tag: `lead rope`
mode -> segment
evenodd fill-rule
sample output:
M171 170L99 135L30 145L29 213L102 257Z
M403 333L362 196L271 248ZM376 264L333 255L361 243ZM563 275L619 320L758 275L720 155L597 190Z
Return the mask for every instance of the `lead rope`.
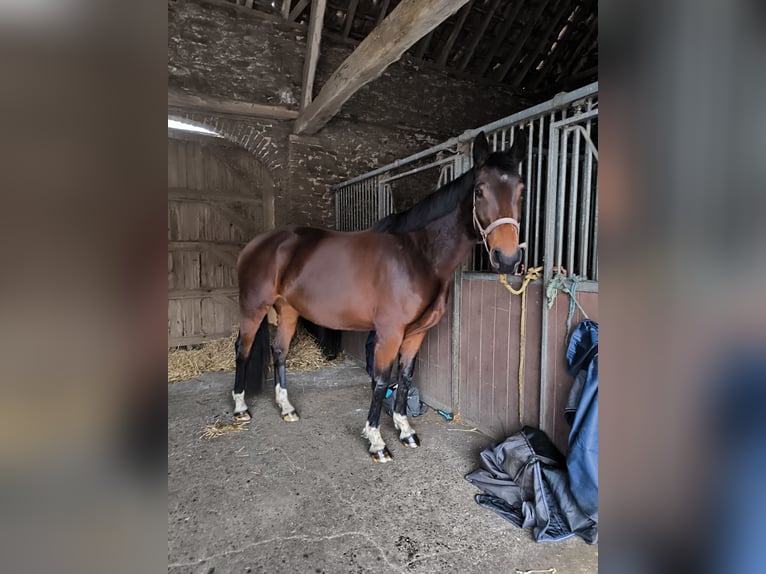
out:
M584 317L589 320L589 316L577 300L576 295L577 284L584 278L574 275L568 276L564 273L557 271L553 276L546 288L547 307L551 310L559 291L565 292L570 296L569 307L566 323L566 340L568 340L571 329L571 324L574 313L575 305Z
M521 295L520 345L519 356L518 383L518 404L519 424L523 424L524 408L523 402L524 394L524 377L526 334L526 295L528 284L533 281L542 277L543 267L536 267L528 270L523 279L521 286L518 290L514 290L508 282L505 274L498 274L498 280L512 295Z

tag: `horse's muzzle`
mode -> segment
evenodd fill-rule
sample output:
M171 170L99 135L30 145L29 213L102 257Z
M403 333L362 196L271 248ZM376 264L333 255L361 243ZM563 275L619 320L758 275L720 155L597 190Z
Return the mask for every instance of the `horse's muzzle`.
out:
M491 250L490 255L490 264L494 270L500 273L513 273L517 272L522 261L523 255L523 248L518 248L515 253L509 256L505 254L502 250L496 248Z

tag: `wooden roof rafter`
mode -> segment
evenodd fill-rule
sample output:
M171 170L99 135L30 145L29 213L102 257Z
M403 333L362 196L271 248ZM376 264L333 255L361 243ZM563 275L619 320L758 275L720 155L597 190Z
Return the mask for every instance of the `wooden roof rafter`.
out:
M596 1L594 0L584 5L578 5L573 12L573 16L567 21L559 34L549 48L542 64L537 67L535 76L527 87L531 91L535 91L543 82L558 83L566 69L569 73L574 72L573 66L585 46L593 41L594 24L597 20L596 15L587 9L591 6L595 7Z
M446 65L449 54L456 40L462 29L474 3L474 0L470 0L458 13L458 17L437 61L437 65L442 67Z
M309 26L307 42L307 53L304 62L301 99L301 110L305 109L311 102L313 97L313 88L319 55L323 24L326 7L326 0L313 0L311 11L311 18Z
M527 41L540 22L543 12L551 0L539 0L538 5L534 13L531 15L530 20L525 23L520 36L516 39L502 66L498 69L494 76L497 80L502 82L505 78L512 66L517 63L523 49Z
M517 22L516 20L526 0L513 0L507 7L504 20L500 26L497 34L491 48L485 56L477 72L482 77L489 68L494 58L500 48L506 40L510 31L512 26Z
M458 67L459 70L464 71L471 60L479 43L483 37L492 20L497 9L502 0L493 0L492 4L485 14L483 19L479 28L472 36L471 42L466 50L461 57Z

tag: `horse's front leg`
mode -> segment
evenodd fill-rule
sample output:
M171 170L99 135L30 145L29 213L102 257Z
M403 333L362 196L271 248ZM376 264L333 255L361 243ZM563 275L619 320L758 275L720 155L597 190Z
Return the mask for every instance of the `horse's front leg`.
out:
M404 339L400 351L399 374L396 398L394 408L393 419L395 428L400 431L400 442L405 446L412 448L420 447L420 440L409 422L406 414L409 390L411 385L415 358L421 346L426 332L422 332Z
M379 329L376 336L375 359L373 378L373 390L371 403L366 424L362 434L370 443L369 450L372 461L384 463L390 461L392 457L383 440L380 431L380 415L386 390L390 383L392 369L401 341L401 333L385 335Z

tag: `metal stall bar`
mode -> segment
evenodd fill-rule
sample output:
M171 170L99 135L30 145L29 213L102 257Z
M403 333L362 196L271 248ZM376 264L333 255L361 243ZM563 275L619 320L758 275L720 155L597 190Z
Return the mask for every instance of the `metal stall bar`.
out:
M563 251L565 203L564 193L567 177L568 133L565 131L560 139L561 143L561 148L559 154L558 186L555 200L557 205L556 228L556 253L554 261L560 272L563 265ZM566 110L562 110L562 114L566 118Z
M531 194L530 190L532 186L532 172L533 150L534 131L533 126L533 122L531 119L528 124L528 149L526 166L524 176L527 186L526 190L524 222L523 228L524 230L524 240L527 244L527 249L525 249L523 259L524 269L529 269L529 251L531 219Z
M580 268L581 274L585 275L588 279L592 279L592 272L587 267L589 248L590 214L591 210L591 183L592 185L593 154L589 148L585 155L584 166L584 176L582 206L582 224L580 230ZM586 139L590 141L592 119L587 119L585 129ZM592 99L588 99L586 106L590 112L593 104Z
M411 175L421 172L436 166L454 162L454 156L449 157L434 161L425 165L388 177L379 180L386 183L394 181L402 178Z
M580 134L579 130L574 130L574 140L572 148L571 164L571 175L568 211L567 238L567 250L566 267L571 274L582 275L582 269L575 270L574 264L575 260L577 212L580 170Z
M594 269L593 276L593 280L597 282L598 280L598 208L594 212L592 233L593 237L592 246L592 260ZM598 204L598 176L596 179L596 185L594 191L594 200L596 207Z
M535 266L539 265L540 257L539 249L540 239L540 229L542 222L540 217L541 199L542 172L543 152L544 126L546 116L541 116L538 121L539 125L538 146L537 175L535 189L535 226L534 255L533 260ZM550 116L552 122L553 113Z
M554 253L555 227L549 223L555 221L557 204L559 153L559 139L560 132L555 126L555 113L551 113L549 126L548 165L545 196L545 221L543 255L543 285L548 285L552 278L553 272L553 263L551 255ZM548 366L548 312L543 301L541 325L540 366L539 429L546 430L547 426L545 418L547 410Z

